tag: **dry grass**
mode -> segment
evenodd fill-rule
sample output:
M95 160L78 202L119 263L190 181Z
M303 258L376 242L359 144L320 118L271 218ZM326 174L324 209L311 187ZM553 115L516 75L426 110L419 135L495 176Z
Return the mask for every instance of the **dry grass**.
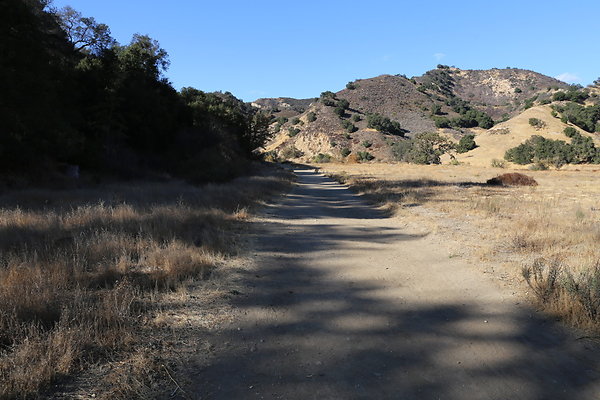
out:
M593 165L555 171L526 171L540 186L508 187L483 185L487 180L496 175L496 169L470 166L420 166L404 164L340 165L322 165L323 172L337 175L378 204L396 212L404 222L414 221L445 236L445 242L459 249L467 249L474 262L480 265L490 265L523 284L523 289L532 292L542 308L583 328L599 331L600 303L600 246L600 186L598 182L600 173ZM528 278L531 287L523 280L522 269Z
M290 181L286 173L262 169L257 175L238 179L229 183L196 187L181 182L118 184L90 189L62 191L34 190L6 193L0 197L0 398L22 398L35 396L53 381L99 360L131 349L137 340L143 314L154 306L152 302L161 291L176 289L185 278L204 279L221 260L235 253L237 248L235 231L248 215L248 209L284 189Z

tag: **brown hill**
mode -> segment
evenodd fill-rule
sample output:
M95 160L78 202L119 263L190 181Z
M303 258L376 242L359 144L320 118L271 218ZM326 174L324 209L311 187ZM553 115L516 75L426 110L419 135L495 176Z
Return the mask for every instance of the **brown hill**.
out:
M456 139L467 133L480 133L486 130L472 127L482 126L486 128L519 115L531 107L550 103L553 93L570 86L553 78L531 71L511 68L484 70L462 70L452 67L440 66L420 77L408 78L402 75L383 75L373 78L357 80L348 84L347 88L336 93L324 92L320 99L297 100L286 98L257 100L253 104L271 112L274 116L271 128L275 134L273 141L267 146L267 151L274 151L286 158L299 158L308 161L319 155L341 159L374 159L380 161L392 161L393 157L390 144L404 140L398 136L368 128L367 119L370 114L379 114L399 124L403 130L399 135L411 137L420 132L438 131ZM497 158L505 146L497 145L490 153ZM523 131L524 136L530 135L528 128ZM481 162L490 163L487 155Z

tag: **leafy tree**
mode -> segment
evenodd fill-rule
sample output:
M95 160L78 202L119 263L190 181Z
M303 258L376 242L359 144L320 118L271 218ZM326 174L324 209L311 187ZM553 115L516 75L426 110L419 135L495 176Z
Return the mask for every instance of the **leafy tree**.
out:
M566 127L563 132L567 137L572 138L579 134L577 130L575 128L571 127Z
M117 42L111 37L109 28L106 24L98 23L93 17L83 17L81 13L75 10L71 6L66 6L57 12L57 14L60 25L66 34L69 40L73 45L76 51L89 52L96 54L100 54L104 50L113 46Z
M456 148L457 153L464 153L469 151L477 147L477 146L474 139L476 135L470 134L469 134L462 137L461 138Z
M348 100L344 99L340 99L337 103L337 107L340 107L344 109L348 109L350 104Z
M346 84L346 88L349 90L354 90L358 87L357 86L354 82L349 82Z
M407 161L419 164L440 164L442 155L454 149L454 144L446 138L442 137L436 132L424 132L416 135L412 140L412 145L407 155Z
M406 131L401 128L400 124L396 121L392 121L388 118L376 113L374 114L369 114L367 118L367 124L368 128L375 129L381 132L400 136L404 136Z

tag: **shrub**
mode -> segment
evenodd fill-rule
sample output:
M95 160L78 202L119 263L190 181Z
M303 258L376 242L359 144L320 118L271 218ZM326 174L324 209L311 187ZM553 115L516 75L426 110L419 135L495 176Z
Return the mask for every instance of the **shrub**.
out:
M346 84L346 88L349 90L354 90L358 87L357 86L354 82L349 82Z
M512 186L537 186L538 184L534 179L526 175L518 173L506 173L490 179L485 182L489 185Z
M280 155L281 159L286 160L300 157L304 154L294 146L289 146L287 147L286 147L280 151Z
M293 118L291 122L292 125L296 125L300 123L302 121L297 117L295 118Z
M442 109L441 105L437 104L434 104L431 109L431 115L441 115L442 113Z
M370 161L374 159L375 157L370 153L366 151L361 151L357 152L357 160L362 162L363 161Z
M345 110L346 109L348 109L350 105L349 101L345 99L342 99L337 102L336 106L341 108Z
M352 137L349 133L345 133L347 134L344 134L345 139L351 140L352 138Z
M434 117L433 119L436 127L439 128L450 128L451 126L450 120L448 118L442 117Z
M522 89L518 88L515 88L514 91L516 93L522 93Z
M571 127L566 127L563 131L563 132L568 138L572 138L579 134L577 130L575 128Z
M419 164L441 164L440 156L454 149L454 144L446 138L435 132L424 132L418 134L412 139L410 141L410 145L403 144L402 147L407 151L404 157L403 161L406 161Z
M288 122L288 118L284 117L285 116L281 116L277 118L277 122L281 125L286 124L284 123Z
M313 112L309 112L307 115L307 121L310 122L314 122L317 118L315 113Z
M491 162L491 167L496 168L505 168L506 166L506 162L503 160L496 159L492 159Z
M296 128L288 128L288 135L289 137L293 137L300 133L300 129Z
M456 147L456 151L459 153L464 153L469 151L477 147L477 146L474 139L476 135L470 134L463 136L459 141L458 145Z
M352 118L352 119L354 122L358 122L362 120L361 116L357 114L355 114Z
M347 157L351 152L352 151L348 148L346 147L341 149L341 153L342 157Z
M327 163L331 161L332 157L331 155L327 154L320 153L313 157L313 162L318 163Z
M367 118L367 124L368 128L375 129L381 132L400 136L404 136L405 130L401 128L400 124L396 121L392 121L388 118L376 113L374 114L369 114Z
M345 112L344 108L338 106L336 107L335 107L333 111L338 117L343 118L345 116Z
M524 143L516 147L507 150L505 154L505 160L520 164L529 164L534 161L544 161L549 162L558 167L559 166L569 163L573 160L573 150L571 146L563 141L547 139L541 136L534 135Z
M366 148L370 148L372 146L372 142L371 142L367 140L366 140L362 142L362 145Z
M546 126L545 122L537 118L529 118L529 125L533 126L537 130L544 128Z

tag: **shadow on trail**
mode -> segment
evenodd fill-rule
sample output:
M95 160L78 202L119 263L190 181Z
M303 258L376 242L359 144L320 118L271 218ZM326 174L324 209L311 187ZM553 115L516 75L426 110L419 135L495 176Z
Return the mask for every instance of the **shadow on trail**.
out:
M348 208L340 212L330 209L337 207L336 196L328 196L329 187L313 188L312 175L307 175L298 183L307 187L291 194L301 200L300 210L290 197L267 212L276 217L263 223L257 233L258 270L244 272L242 279L248 290L232 298L233 305L245 316L215 337L216 357L209 367L196 371L195 386L191 392L199 398L218 399L261 398L304 399L584 399L598 398L598 360L583 342L577 342L555 325L536 316L530 310L505 304L486 308L473 301L442 303L408 301L401 297L390 297L386 290L390 284L379 278L354 280L334 263L352 259L345 252L378 251L381 247L421 238L381 224L361 225L361 217L377 218L376 213L367 212L358 200L354 209L352 195L340 199ZM303 225L285 224L299 218L312 218L318 222ZM349 219L338 223L317 223L325 216ZM405 260L395 258L389 268L403 269ZM351 267L376 269L382 266L365 264Z

